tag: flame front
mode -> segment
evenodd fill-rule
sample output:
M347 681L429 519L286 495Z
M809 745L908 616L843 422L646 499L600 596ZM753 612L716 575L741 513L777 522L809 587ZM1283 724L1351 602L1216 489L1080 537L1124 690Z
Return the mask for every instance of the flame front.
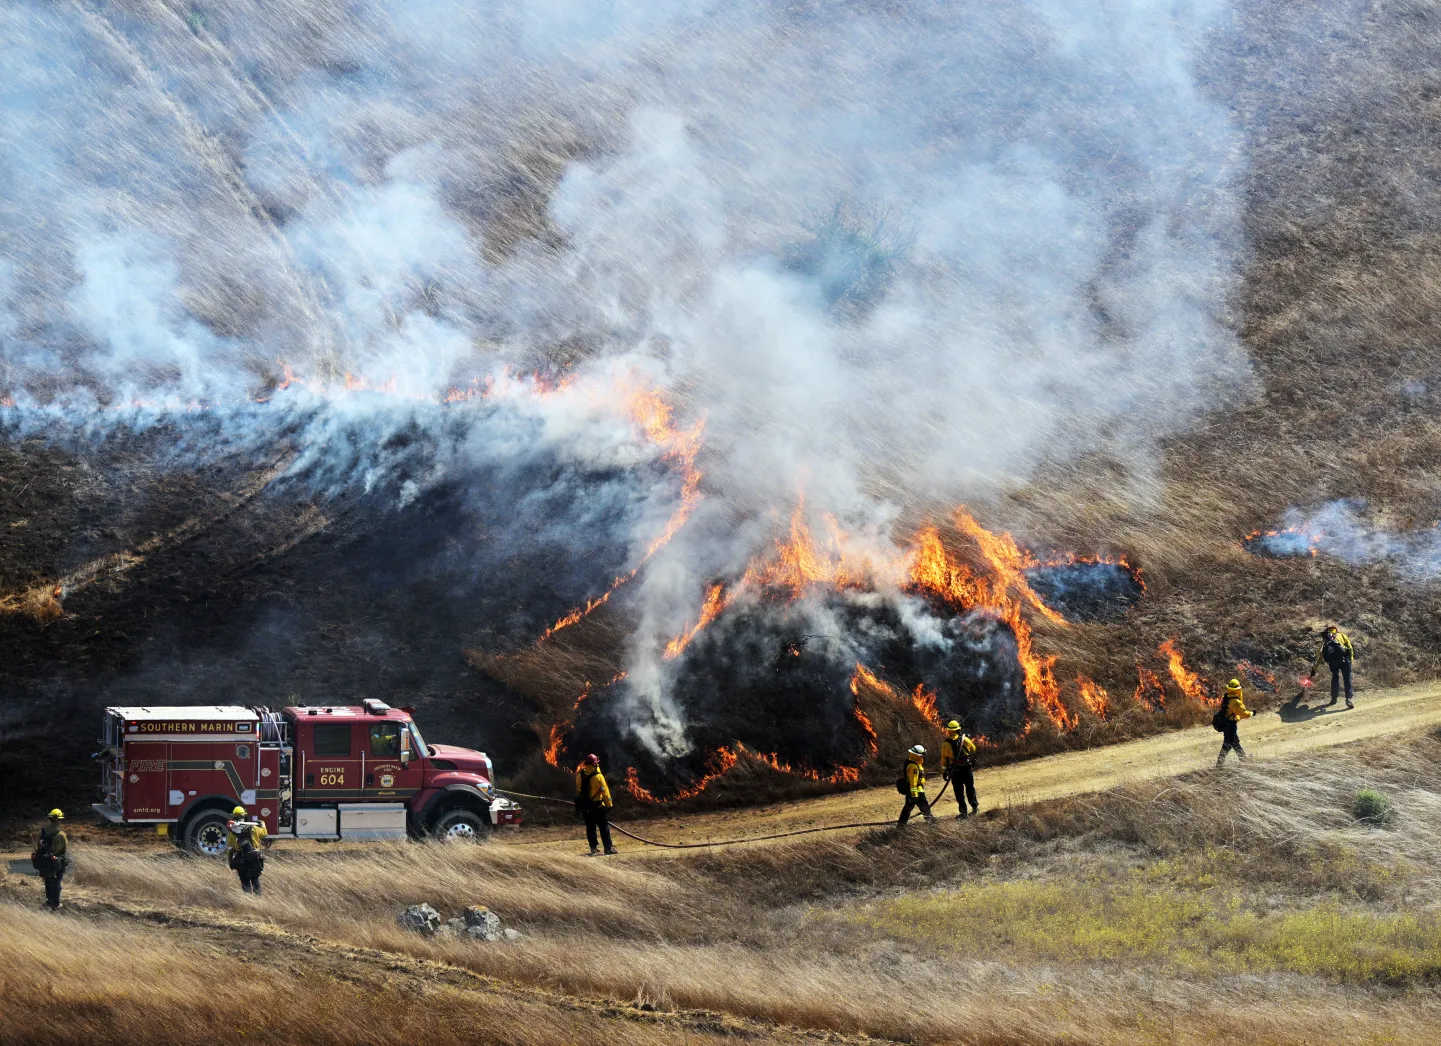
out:
M1075 695L1065 698L1056 677L1057 657L1038 651L1031 620L1039 618L1054 626L1068 627L1067 618L1047 604L1030 583L1026 571L1041 566L1080 562L1119 562L1144 586L1137 571L1122 560L1065 558L1039 561L1008 534L988 531L962 508L952 514L953 533L964 541L965 556L950 551L939 527L928 522L917 530L908 549L889 553L851 538L834 517L822 516L824 533L814 530L800 498L782 534L768 551L752 560L737 580L709 583L693 622L662 645L661 658L673 662L686 651L697 635L739 604L742 598L798 600L813 592L852 589L911 593L941 603L956 613L981 613L1006 626L1013 638L1030 715L1025 730L1047 720L1058 732L1069 733L1080 727L1080 714L1067 705L1068 699L1103 720L1114 708L1107 690L1085 676L1077 677ZM712 753L699 780L663 799L641 785L635 768L626 769L626 789L637 801L656 802L693 797L743 760L818 782L853 783L878 749L876 730L860 703L863 688L899 708L910 706L934 727L941 727L940 696L923 682L905 693L862 664L857 664L849 685L857 700L853 715L866 740L868 754L860 765L821 772L748 747L736 739ZM682 435L675 429L669 406L656 395L639 394L634 401L635 420L651 441L674 447L688 478L683 492L698 491L694 457L700 429ZM1169 660L1171 675L1184 693L1205 700L1201 678L1187 668L1170 640L1160 650ZM1165 692L1157 675L1139 664L1135 700L1156 710L1165 706ZM542 639L578 620L609 598L610 591L561 619ZM684 498L676 517L682 525L689 510ZM618 580L611 590L635 576L637 570Z
M942 720L937 708L937 693L927 688L924 683L918 683L911 694L912 703L925 719L938 729L942 727Z
M1153 672L1137 664L1138 684L1134 693L1134 697L1137 703L1154 710L1158 710L1164 707L1166 699L1164 689L1158 677Z
M630 418L650 443L661 448L661 458L673 464L682 476L682 484L678 503L658 536L652 540L634 567L626 574L616 577L605 592L565 615L544 631L535 643L542 645L556 633L577 623L608 601L617 590L635 578L643 567L668 544L687 522L702 498L700 487L702 475L696 463L702 444L704 420L697 421L688 431L677 428L673 421L673 410L656 388L635 383L630 386L627 399Z
M655 803L688 799L700 794L715 780L725 775L738 761L737 751L723 745L712 756L705 774L690 785L665 798L659 798L640 785L635 767L628 767L625 776L625 786L629 794L635 799L642 802Z
M1158 645L1157 651L1167 659L1169 672L1173 681L1183 694L1202 708L1215 703L1206 693L1205 688L1200 676L1186 667L1181 653L1177 647L1175 639L1167 639Z
M1107 691L1088 677L1081 676L1076 679L1081 700L1096 718L1104 719L1108 716L1110 709L1110 700Z
M687 632L670 640L664 650L664 658L670 660L678 656L699 632L718 617L727 604L724 585L715 583L709 589L697 621Z
M1027 582L1024 571L1036 562L1020 550L1008 533L997 535L985 530L967 513L959 509L952 515L958 531L972 539L990 572L982 577L950 556L936 527L927 524L916 536L909 573L912 588L938 597L955 609L986 611L1005 623L1014 634L1029 707L1045 714L1058 730L1069 732L1079 726L1079 718L1064 705L1054 674L1055 657L1034 652L1031 629L1022 612L1027 605L1048 620L1064 626L1066 620L1046 604Z

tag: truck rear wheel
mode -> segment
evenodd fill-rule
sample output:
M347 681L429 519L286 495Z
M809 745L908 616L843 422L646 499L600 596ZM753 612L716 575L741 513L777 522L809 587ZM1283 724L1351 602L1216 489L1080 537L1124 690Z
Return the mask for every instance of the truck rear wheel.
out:
M446 811L440 814L433 823L432 834L435 839L442 842L478 842L489 827L482 815L472 810L461 808Z
M217 809L200 812L192 817L185 825L180 841L182 847L190 852L201 856L222 857L227 853L226 837L228 817L224 811Z

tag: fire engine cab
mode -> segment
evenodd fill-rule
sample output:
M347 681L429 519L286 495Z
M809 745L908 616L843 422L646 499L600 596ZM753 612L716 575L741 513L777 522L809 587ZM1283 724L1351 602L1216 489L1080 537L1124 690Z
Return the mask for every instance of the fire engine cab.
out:
M313 839L397 839L428 834L443 840L473 840L492 826L519 826L521 807L495 793L491 760L482 752L425 742L410 712L371 698L358 707L300 706L280 709L236 706L107 707L100 753L102 801L92 807L111 823L169 825L179 846L216 856L225 853L225 827L237 802L273 836Z

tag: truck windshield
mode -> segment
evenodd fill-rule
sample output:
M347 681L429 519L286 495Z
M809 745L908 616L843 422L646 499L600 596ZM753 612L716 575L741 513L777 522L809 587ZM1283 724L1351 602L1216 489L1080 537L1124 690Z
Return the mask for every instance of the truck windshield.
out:
M417 753L426 756L432 754L424 742L421 734L417 725L412 721L409 726L412 734Z

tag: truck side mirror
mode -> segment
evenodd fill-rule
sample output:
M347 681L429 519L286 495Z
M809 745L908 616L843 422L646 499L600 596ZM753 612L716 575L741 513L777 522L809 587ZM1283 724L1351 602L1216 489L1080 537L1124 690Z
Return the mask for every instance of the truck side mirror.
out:
M411 747L409 730L402 730L400 733L400 760L403 766L409 763L411 756Z

